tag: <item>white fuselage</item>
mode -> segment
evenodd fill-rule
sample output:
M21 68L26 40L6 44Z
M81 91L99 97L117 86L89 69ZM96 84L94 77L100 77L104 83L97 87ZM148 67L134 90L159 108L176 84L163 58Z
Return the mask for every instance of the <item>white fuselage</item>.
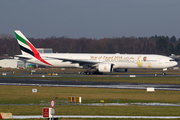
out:
M139 54L91 54L67 53L47 53L49 54L43 53L45 54L40 54L43 59L52 65L51 67L72 67L81 68L83 67L78 64L80 63L73 63L66 61L65 63L63 60L53 59L51 58L63 58L76 60L91 61L97 62L100 63L109 63L113 64L113 69L120 68L127 68L125 69L134 68L141 68L158 69L162 69L172 67L177 65L177 61L176 63L172 58L160 55ZM38 60L32 56L31 59L27 60L27 62L29 62L42 65L48 66L50 66ZM19 56L21 56L20 54ZM22 56L24 56L23 54Z

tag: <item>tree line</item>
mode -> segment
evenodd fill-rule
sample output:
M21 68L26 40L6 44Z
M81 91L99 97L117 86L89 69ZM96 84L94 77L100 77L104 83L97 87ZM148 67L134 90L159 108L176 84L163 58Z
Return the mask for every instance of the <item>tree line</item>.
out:
M155 36L157 35L150 37L137 37L139 38L133 37L129 37L109 38L96 39L86 38L79 38L75 39L66 37L58 37L40 38L34 39L36 38L28 38L33 45L37 48L52 48L54 53L107 53L116 53L125 54L123 53L132 54L158 54L170 56L168 55L172 54L176 54L180 55L180 39L176 39L175 35L170 38L167 36ZM0 35L0 54L2 57L5 53L11 56L19 54L21 54L21 52L18 44L16 38L12 37L13 36L2 34L4 35Z

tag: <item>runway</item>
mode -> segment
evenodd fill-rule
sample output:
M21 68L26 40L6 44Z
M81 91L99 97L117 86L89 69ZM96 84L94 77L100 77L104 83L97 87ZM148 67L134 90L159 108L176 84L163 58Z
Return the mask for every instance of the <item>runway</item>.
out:
M6 77L8 78L0 78L0 85L16 85L33 86L45 86L62 87L82 87L99 88L107 88L124 89L147 89L149 87L154 87L156 91L157 90L174 90L179 91L180 89L180 85L178 84L161 84L143 83L132 83L114 82L103 82L85 81L77 81L59 80L53 80L35 79L31 78L25 79L19 79L13 78L13 79Z
M156 89L154 90L174 90L179 91L180 89L180 84L163 84L143 83L138 83L118 82L99 82L88 80L90 81L82 81L75 80L77 81L63 80L48 80L47 78L45 79L42 77L81 77L83 80L83 77L105 77L103 78L110 77L119 77L120 79L123 77L145 77L143 78L150 77L155 77L153 78L162 77L180 77L179 72L179 71L174 72L176 71L167 72L167 74L168 75L164 76L158 72L151 72L145 71L147 72L130 72L127 74L121 73L123 74L117 74L113 73L111 74L95 75L91 75L75 74L71 73L57 74L53 76L41 73L31 73L33 74L27 73L21 73L15 74L11 72L7 72L6 75L2 75L5 73L1 72L0 73L2 74L0 78L0 85L15 85L34 86L44 86L63 87L81 87L100 88L105 88L124 89L147 89L148 87L152 87ZM17 79L17 77L21 77L22 79ZM153 73L157 73L158 74L153 74ZM27 77L25 78L23 79L23 77ZM38 79L35 78L38 77ZM13 80L12 78L13 76Z

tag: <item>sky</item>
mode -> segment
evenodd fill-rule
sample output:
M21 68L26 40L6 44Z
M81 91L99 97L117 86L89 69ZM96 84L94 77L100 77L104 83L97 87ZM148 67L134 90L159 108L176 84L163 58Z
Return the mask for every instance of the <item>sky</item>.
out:
M174 35L176 38L180 38L180 0L0 0L0 34L9 34L14 36L14 30L20 30L26 37L39 38L44 38L53 36L60 37L65 36L71 38L81 38L83 37L95 39L119 37L132 37L130 36L139 37L150 37L155 35L162 36L167 36L171 37Z

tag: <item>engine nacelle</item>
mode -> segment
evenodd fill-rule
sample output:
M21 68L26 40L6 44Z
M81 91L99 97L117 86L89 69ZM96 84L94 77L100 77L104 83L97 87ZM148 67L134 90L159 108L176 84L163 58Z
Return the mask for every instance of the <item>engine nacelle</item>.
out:
M112 72L113 70L113 64L104 63L100 63L98 66L98 68L97 68L99 72Z
M114 72L127 72L129 70L127 69L117 68L112 70L114 70Z

